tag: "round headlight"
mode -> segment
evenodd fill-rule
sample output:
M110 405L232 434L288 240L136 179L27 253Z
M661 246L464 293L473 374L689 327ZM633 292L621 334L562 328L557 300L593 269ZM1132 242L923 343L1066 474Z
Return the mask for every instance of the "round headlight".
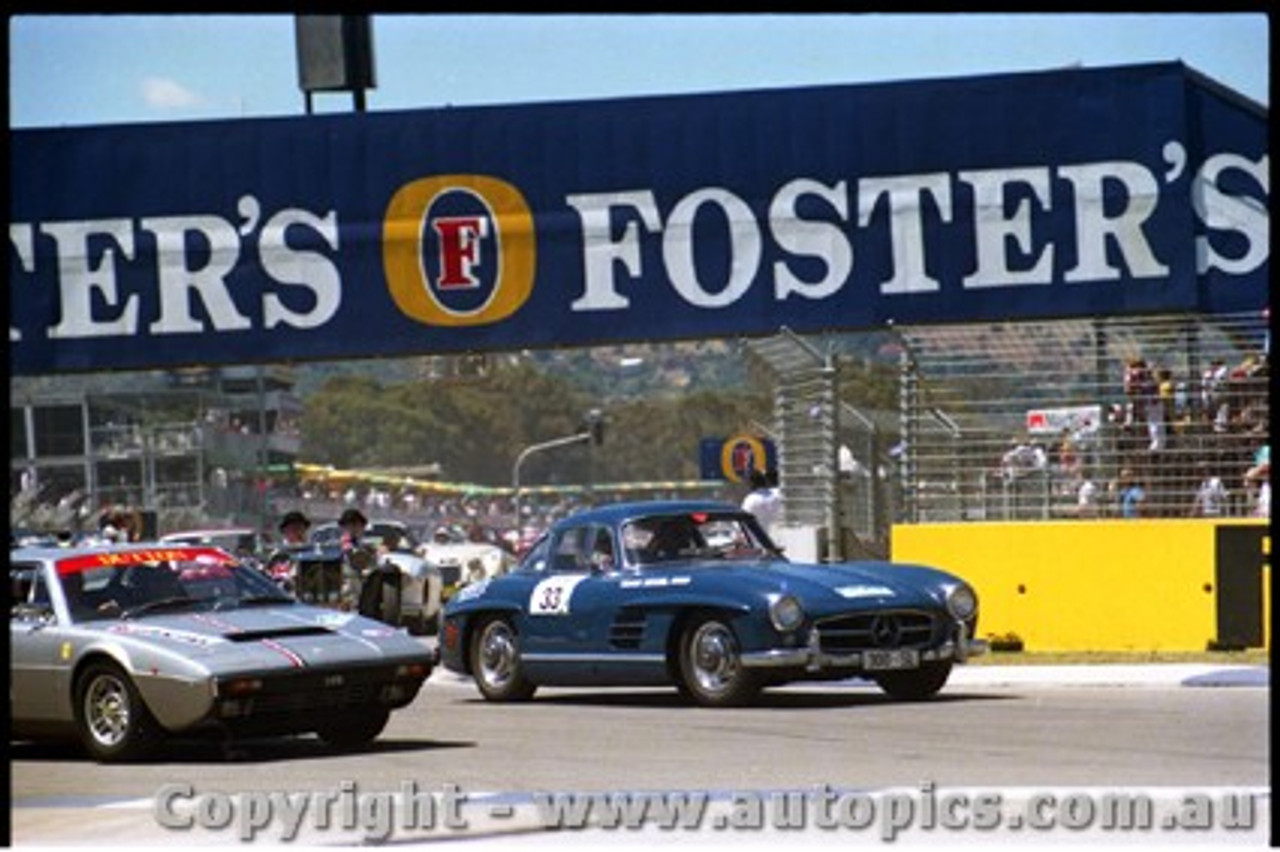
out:
M771 621L776 630L783 633L795 631L802 625L805 617L804 611L797 599L790 595L781 595L770 602L769 613Z
M977 609L977 598L971 587L962 584L948 589L946 601L946 606L950 614L958 620L966 620L972 617Z

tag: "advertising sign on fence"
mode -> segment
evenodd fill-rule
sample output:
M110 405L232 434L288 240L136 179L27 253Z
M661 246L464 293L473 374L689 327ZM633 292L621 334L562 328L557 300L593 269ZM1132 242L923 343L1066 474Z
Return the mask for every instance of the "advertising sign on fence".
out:
M1102 407L1098 405L1030 409L1026 414L1026 431L1032 435L1057 435L1067 430L1073 433L1097 431L1102 425Z

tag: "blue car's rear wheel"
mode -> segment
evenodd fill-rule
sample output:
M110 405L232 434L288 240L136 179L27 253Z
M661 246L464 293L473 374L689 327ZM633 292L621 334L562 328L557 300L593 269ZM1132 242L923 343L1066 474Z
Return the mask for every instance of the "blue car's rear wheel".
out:
M713 617L693 622L685 632L680 645L679 658L683 689L699 705L715 707L740 705L748 702L757 695L762 685L754 673L742 665L740 646L730 624Z
M534 694L536 687L525 679L520 654L519 637L510 621L506 617L496 616L488 619L478 626L473 635L470 652L471 669L474 681L482 694L487 700L499 702L528 700Z
M134 760L148 755L160 741L162 732L127 674L116 664L103 661L90 663L77 679L75 691L75 719L82 743L95 759L105 762Z

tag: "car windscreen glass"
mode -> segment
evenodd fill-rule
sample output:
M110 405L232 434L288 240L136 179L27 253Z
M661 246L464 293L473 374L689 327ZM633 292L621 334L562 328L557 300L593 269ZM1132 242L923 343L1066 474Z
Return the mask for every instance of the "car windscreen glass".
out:
M366 532L365 541L374 546L385 544L389 545L394 540L396 549L413 550L418 546L417 540L405 525L382 522L373 522Z
M621 532L622 545L627 564L640 566L679 561L718 559L760 559L775 558L777 554L771 543L748 515L694 512L641 518L623 524Z
M283 593L264 575L235 561L223 552L211 549L191 550L158 549L124 554L100 554L79 560L69 560L59 564L58 575L73 616L78 622L138 617L149 613L236 608L247 602L258 603L270 597L286 605L293 600Z
M524 572L540 572L546 569L549 557L551 538L548 534L544 533L535 542L517 567L517 571Z

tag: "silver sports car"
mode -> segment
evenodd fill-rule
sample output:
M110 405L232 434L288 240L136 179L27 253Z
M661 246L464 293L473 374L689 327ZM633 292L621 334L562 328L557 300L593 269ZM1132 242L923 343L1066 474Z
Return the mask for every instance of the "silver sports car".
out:
M11 550L11 738L20 739L77 735L92 756L101 761L133 760L153 750L166 734L213 732L236 736L314 733L331 745L346 748L367 744L380 734L392 710L411 704L434 665L434 652L404 631L355 614L311 607L284 594L270 579L218 548L150 543L74 549L20 548Z

